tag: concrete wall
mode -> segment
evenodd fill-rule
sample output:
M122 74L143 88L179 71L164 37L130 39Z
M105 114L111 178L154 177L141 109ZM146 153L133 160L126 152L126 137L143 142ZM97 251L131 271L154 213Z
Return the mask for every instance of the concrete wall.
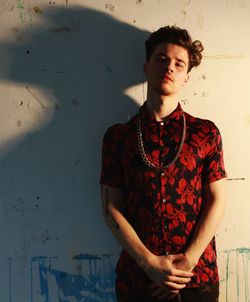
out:
M221 276L221 302L250 302L249 281L250 240L249 231L249 190L249 138L250 116L249 88L250 52L250 2L241 0L183 0L175 1L131 0L127 1L59 0L54 1L0 0L0 226L0 302L17 302L106 301L114 301L114 267L120 249L103 223L100 206L99 182L101 140L106 128L112 124L125 121L137 111L146 94L142 70L144 58L144 41L149 32L167 24L187 28L195 39L200 39L205 45L204 58L201 66L192 72L190 82L183 92L182 103L185 110L195 115L213 120L218 125L223 137L226 166L229 178L227 182L227 212L217 235Z

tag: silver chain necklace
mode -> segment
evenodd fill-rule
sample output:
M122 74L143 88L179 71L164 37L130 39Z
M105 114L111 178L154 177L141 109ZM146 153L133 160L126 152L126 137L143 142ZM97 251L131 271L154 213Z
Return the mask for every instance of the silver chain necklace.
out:
M180 155L185 139L186 133L186 120L184 112L182 110L183 126L182 135L179 147L175 156L169 163L163 166L161 165L157 165L150 161L147 156L145 150L143 142L142 131L140 114L138 115L137 122L137 141L139 150L143 161L147 166L151 168L155 168L160 170L164 170L176 162L176 161Z

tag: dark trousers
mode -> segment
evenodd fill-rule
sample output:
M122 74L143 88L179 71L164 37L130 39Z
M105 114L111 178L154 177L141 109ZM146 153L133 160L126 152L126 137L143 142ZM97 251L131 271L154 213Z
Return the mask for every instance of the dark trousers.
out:
M219 300L219 283L215 283L217 284L211 284L204 286L206 287L184 289L180 290L179 295L174 298L170 300L166 298L162 299L164 300L159 300L156 298L151 297L150 293L142 293L138 294L119 292L121 291L117 290L117 302L160 302L158 301L167 302L218 302Z

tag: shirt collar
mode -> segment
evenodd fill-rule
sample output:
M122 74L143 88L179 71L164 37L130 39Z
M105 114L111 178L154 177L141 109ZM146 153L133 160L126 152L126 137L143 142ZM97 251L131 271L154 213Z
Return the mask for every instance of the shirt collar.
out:
M139 111L142 122L148 124L159 124L160 122L156 120L153 114L148 111L146 104L146 100L143 105L140 107L140 111ZM169 115L165 118L164 117L164 122L167 122L171 120L176 120L176 121L180 120L181 117L183 113L180 103L179 102L175 110Z

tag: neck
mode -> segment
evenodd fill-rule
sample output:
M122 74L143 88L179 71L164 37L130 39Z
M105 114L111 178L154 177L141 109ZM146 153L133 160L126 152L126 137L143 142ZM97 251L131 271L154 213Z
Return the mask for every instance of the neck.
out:
M147 94L147 99L146 106L150 113L152 113L157 121L161 121L173 112L176 108L178 104L178 100L176 96L169 96L151 95Z

